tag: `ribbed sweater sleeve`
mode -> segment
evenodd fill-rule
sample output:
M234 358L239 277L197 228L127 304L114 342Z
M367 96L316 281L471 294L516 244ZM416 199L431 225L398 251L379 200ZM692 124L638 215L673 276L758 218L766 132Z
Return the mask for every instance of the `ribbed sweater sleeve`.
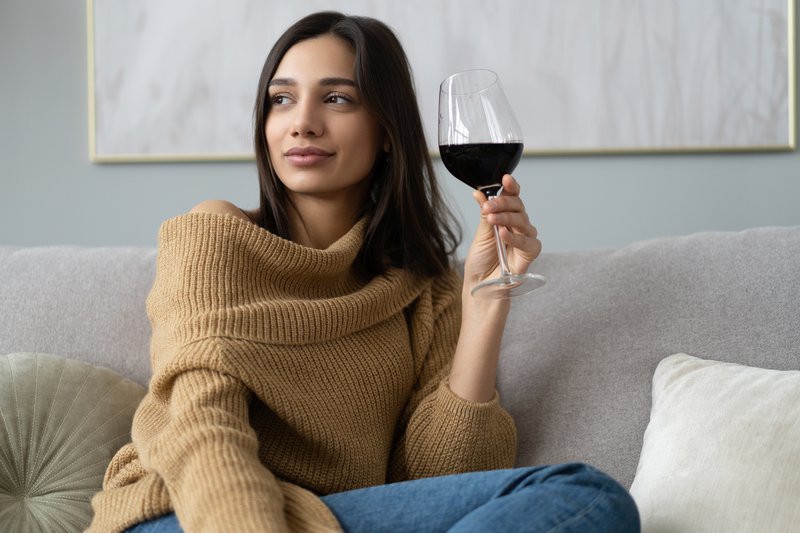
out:
M169 390L159 390L159 395L167 398L169 419L155 435L134 435L134 439L139 442L141 458L162 477L168 490L181 525L186 531L199 532L238 531L244 532L288 532L283 510L283 494L273 475L259 461L257 455L258 441L247 419L249 392L238 379L209 369L194 369L180 373L170 381ZM202 350L216 350L213 342L191 344L187 349Z
M283 510L282 493L273 475L258 459L258 439L248 420L248 405L252 392L229 369L229 359L224 338L208 333L208 327L196 327L197 318L204 319L223 306L230 282L243 275L235 265L219 234L201 225L164 224L161 231L157 275L147 303L153 334L151 344L153 371L149 394L137 413L132 432L142 463L159 475L167 489L175 512L183 528L191 532L246 531L288 532Z
M516 430L512 417L501 407L497 393L490 402L480 403L470 402L458 396L449 389L447 379L460 328L461 306L459 295L460 280L435 281L430 299L418 302L413 325L414 349L423 352L417 375L417 383L400 422L401 431L393 455L389 473L390 480L395 481L481 470L512 467L516 456Z

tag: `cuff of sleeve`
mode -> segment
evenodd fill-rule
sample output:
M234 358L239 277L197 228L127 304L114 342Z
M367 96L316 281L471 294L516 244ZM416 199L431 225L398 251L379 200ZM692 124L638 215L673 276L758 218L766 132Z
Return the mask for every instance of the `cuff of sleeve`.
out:
M448 379L446 378L441 382L437 392L441 408L446 411L462 419L478 422L484 422L495 416L498 410L501 409L499 395L496 389L492 399L486 402L473 402L465 399L459 396L450 389Z

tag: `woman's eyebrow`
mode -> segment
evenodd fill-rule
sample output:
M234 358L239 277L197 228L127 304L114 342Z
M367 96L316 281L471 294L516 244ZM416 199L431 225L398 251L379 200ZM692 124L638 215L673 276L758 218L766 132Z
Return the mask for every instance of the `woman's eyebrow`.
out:
M330 77L328 78L323 78L319 81L319 85L324 86L357 86L354 80L348 78L334 77ZM291 78L274 78L269 82L268 86L293 86L297 85L296 79Z
M277 86L291 86L296 85L296 80L289 78L274 78L268 82L268 87Z
M320 85L327 86L351 86L355 87L356 85L355 81L351 79L347 78L331 77L333 78L324 78L320 80Z

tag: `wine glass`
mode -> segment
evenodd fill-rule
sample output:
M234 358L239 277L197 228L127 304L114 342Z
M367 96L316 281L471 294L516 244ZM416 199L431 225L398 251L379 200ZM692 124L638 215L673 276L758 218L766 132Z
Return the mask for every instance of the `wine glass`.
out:
M482 192L490 199L502 195L502 176L512 172L521 158L523 149L522 132L501 87L497 75L491 70L477 69L456 73L446 78L440 85L438 128L439 148L443 163L450 173L466 184ZM473 296L488 298L507 298L528 293L543 285L546 281L542 275L527 273L513 273L509 270L505 245L500 239L498 227L493 225L501 273L499 277L482 281L471 292Z

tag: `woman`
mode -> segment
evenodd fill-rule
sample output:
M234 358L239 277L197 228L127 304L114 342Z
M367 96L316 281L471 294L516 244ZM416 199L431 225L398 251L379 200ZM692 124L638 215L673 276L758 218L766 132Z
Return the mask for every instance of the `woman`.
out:
M392 32L377 20L320 12L298 21L277 41L264 64L255 111L255 147L261 187L260 209L248 213L225 201L204 201L189 213L166 221L160 229L158 271L147 305L152 327L152 383L133 421L132 442L117 453L107 472L103 491L95 497L93 531L532 531L638 531L638 514L628 494L612 480L589 467L575 464L510 470L515 456L515 428L495 393L495 375L508 301L472 299L470 289L497 268L492 226L499 225L513 271L525 271L541 249L512 176L503 177L504 195L492 202L475 192L483 217L465 262L463 283L451 270L450 259L457 241L436 187L405 55Z

